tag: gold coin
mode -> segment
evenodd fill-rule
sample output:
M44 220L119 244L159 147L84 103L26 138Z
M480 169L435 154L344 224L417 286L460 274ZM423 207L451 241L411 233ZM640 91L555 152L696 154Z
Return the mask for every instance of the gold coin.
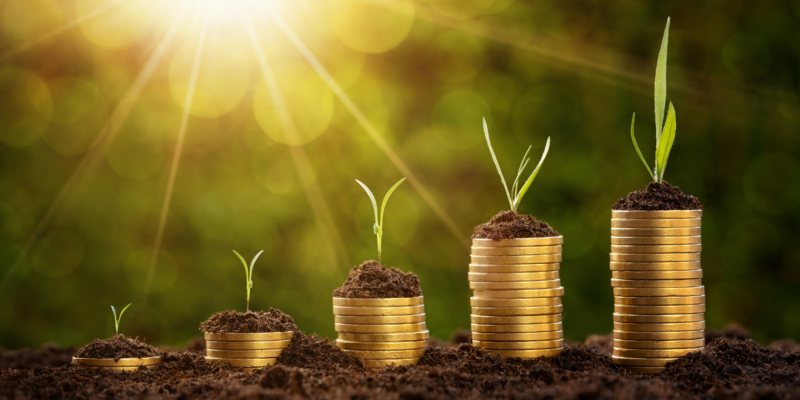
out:
M391 325L367 325L347 324L335 323L335 329L337 332L356 333L411 333L425 331L426 329L426 325L423 321L422 323L401 324Z
M501 282L524 281L532 281L551 280L559 278L559 271L549 271L547 272L519 273L477 273L469 272L468 277L469 281L476 282Z
M392 324L390 325L413 323L425 322L425 313L412 315L380 316L345 316L335 315L335 323L348 324L358 324L377 325Z
M494 325L517 324L537 324L557 322L562 322L562 314L537 315L527 316L493 316L471 315L471 316L471 322L474 324L490 324Z
M421 349L427 348L427 340L396 342L366 342L348 341L337 339L335 343L338 348L350 350L398 350Z
M615 296L634 297L665 296L697 296L705 294L703 285L698 287L668 288L624 288L616 287L612 289Z
M623 305L615 304L614 309L614 313L625 314L636 314L640 315L645 314L687 314L704 313L706 310L705 304L678 305L672 306L649 306Z
M562 262L562 254L548 254L546 255L532 255L510 256L484 256L470 255L472 264L499 264L503 265L514 264L526 264L549 263Z
M394 307L353 307L333 306L333 311L334 315L366 316L379 316L402 315L411 315L424 313L424 305L418 305L414 306Z
M278 358L284 349L258 350L228 350L206 349L206 356L210 358L239 359Z
M702 214L702 210L668 210L646 211L641 211L635 210L631 211L627 210L612 210L612 218L619 219L676 219L701 218Z
M697 270L675 271L612 271L612 278L619 279L652 280L668 280L699 279L703 277L703 269L695 269Z
M291 340L284 340L282 341L263 341L237 342L215 341L206 341L206 349L229 350L259 350L282 349L286 348L291 342Z
M265 341L286 340L290 340L294 337L294 332L278 332L256 333L210 333L204 332L204 339L214 341Z
M390 359L404 359L420 357L425 354L425 348L421 349L405 350L382 351L372 350L374 351L362 350L352 350L342 349L345 353L353 357L361 359L379 359L383 360Z
M676 253L654 254L630 254L610 253L610 261L621 262L672 262L695 261L701 261L701 253Z
M511 342L534 341L556 340L563 339L563 331L559 330L557 331L522 333L494 333L472 332L472 340L494 342Z
M674 323L697 322L704 321L704 313L686 314L676 314L654 315L643 315L621 314L613 313L613 322L638 323Z
M564 295L564 287L557 287L559 288L532 290L474 290L474 296L478 298L491 299L522 299L546 297L556 297Z
M617 279L611 278L611 286L617 288L671 288L694 287L702 286L702 279L690 279L668 280L635 280Z
M542 349L563 348L564 344L564 340L562 339L539 341L502 342L473 340L473 346L479 349L496 350L533 350Z
M702 244L693 244L689 245L611 245L611 253L630 254L651 254L674 253L688 253L701 252L702 248Z
M474 297L470 297L470 303L472 307L490 307L494 308L503 307L533 307L554 306L562 304L560 297L547 297L539 298L517 299L486 299Z
M380 368L391 365L395 365L399 366L404 365L415 365L419 363L419 358L411 358L407 359L400 359L378 360L362 360L364 367L369 368Z
M631 366L656 367L663 367L669 362L676 360L678 358L644 358L624 357L613 355L612 360L616 365Z
M614 322L614 330L619 331L648 332L668 332L691 331L705 330L705 321L699 322L675 323L628 323Z
M557 347L559 348L530 350L498 350L478 349L478 355L483 356L490 354L498 354L502 357L507 358L513 357L514 358L527 358L550 357L559 355L563 351L563 347Z
M563 313L563 305L557 305L555 306L533 307L472 307L472 313L476 315L493 316L517 316L538 315Z
M409 333L398 333L376 334L358 334L342 332L338 332L338 338L345 341L364 342L391 342L414 341L427 340L430 336L428 330L422 330L424 331Z
M544 332L561 331L563 328L562 322L555 322L553 323L523 324L513 325L492 325L471 323L471 330L474 336L475 333L535 333Z
M469 264L469 272L474 273L518 273L541 272L556 271L560 270L560 263L545 263L543 264L523 264L501 265L493 265Z
M705 338L700 339L684 340L650 341L646 340L635 340L613 339L613 345L615 348L636 349L682 349L704 347L705 345Z
M537 289L550 289L560 287L561 284L560 279L552 279L554 280L532 281L500 282L469 282L469 288L476 290L514 290Z
M622 366L625 370L635 374L649 375L658 373L663 371L665 367L640 367L626 366Z
M125 371L137 371L141 368L137 366L135 367L90 367L84 365L84 368L91 371L102 370ZM155 369L159 365L154 365L150 366L144 366L144 368L149 369ZM82 363L78 365L83 365Z
M629 297L615 296L615 304L622 305L659 306L684 305L701 304L705 303L705 295L700 295L698 296L681 296L659 297Z
M423 305L423 296L417 296L419 297L399 298L339 298L333 297L333 306L354 307L393 307L408 306Z
M612 261L610 264L610 270L615 271L680 271L701 269L701 265L700 261L679 262L646 262L642 263L636 262L616 262Z
M471 255L482 256L509 256L532 255L561 254L562 247L558 244L553 246L538 246L516 247L471 247Z
M116 360L113 358L85 358L73 357L73 363L94 367L130 367L137 368L140 366L154 366L162 363L161 355L156 357L134 358L123 358Z
M638 237L627 237L611 236L611 245L681 245L702 244L702 236L671 236L663 237L665 236L646 237L642 236Z
M483 239L472 239L472 246L477 247L516 247L539 246L546 246L559 245L563 244L563 236L558 236L556 237L525 238L501 240Z
M677 340L682 340L705 339L705 330L689 331L665 332L641 332L623 331L613 330L613 339L628 340L666 341Z
M701 218L675 219L618 219L612 218L611 223L612 228L688 228L701 227Z
M233 359L219 358L205 357L205 361L208 363L227 363L234 367L264 367L273 365L277 363L277 358L267 358L245 359Z
M701 236L701 227L687 228L617 228L611 227L611 233L612 237L664 237L687 236Z
M620 357L651 358L658 358L681 357L691 352L702 351L703 347L679 349L623 349L614 347L613 350L613 355Z

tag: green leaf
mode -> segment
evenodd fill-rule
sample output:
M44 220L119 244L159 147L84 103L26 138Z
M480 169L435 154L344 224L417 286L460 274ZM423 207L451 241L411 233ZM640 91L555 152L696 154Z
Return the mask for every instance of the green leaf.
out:
M358 180L355 181L367 192L367 193L372 203L374 211L375 217L375 223L379 225L378 212L377 203L375 198L373 194L367 186Z
M122 309L119 315L119 321L121 321L122 316L125 311L133 304L131 303L130 302L127 306ZM113 305L112 308L113 310Z
M380 213L380 225L379 229L382 234L383 223L383 219L385 207L389 198L399 185L407 179L404 177L395 184L386 194L383 200Z
M248 277L250 282L250 286L252 289L252 278L253 268L256 261L263 252L265 250L262 250L255 256L251 262L250 267L249 277Z
M642 154L638 146L634 133L635 114L634 112L631 124L631 138L634 146L641 160L645 166L653 181L657 181L653 172L649 167L649 166Z
M662 130L662 125L664 118L667 85L666 81L667 67L667 50L668 44L670 19L668 18L658 57L655 82L655 108L656 130L656 145L658 146Z
M250 279L250 275L248 269L247 263L246 262L240 254L234 250L233 251L236 255L241 261L243 263L246 275L246 279L249 283Z
M657 150L656 155L656 173L658 177L658 182L662 183L664 173L672 146L675 139L676 127L676 116L675 109L670 101L668 114Z
M532 144L527 150L525 154L522 159L519 169L511 190L513 196L516 197L517 193L517 188L519 179L522 173L526 167L530 159L527 156L532 148Z
M548 153L550 144L550 137L548 137L544 151L541 159L539 163L526 182L521 189L519 193L512 203L512 210L516 212L517 208L519 204L531 185L534 179L538 173L540 168Z
M483 120L483 126L487 143L493 160L506 192L507 197L512 210L514 209L514 203L505 180L500 166L494 151L491 143L487 124L485 118Z

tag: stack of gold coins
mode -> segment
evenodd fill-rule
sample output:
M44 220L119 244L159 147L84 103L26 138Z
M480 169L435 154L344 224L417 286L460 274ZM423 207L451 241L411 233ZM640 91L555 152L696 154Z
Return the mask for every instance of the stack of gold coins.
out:
M83 365L92 370L102 369L124 371L133 371L137 370L141 367L152 369L161 364L162 360L161 356L155 356L157 357L134 358L123 358L116 360L113 358L85 358L73 357L73 364L78 364Z
M612 217L610 266L612 273L612 285L615 297L613 362L637 373L648 374L660 372L667 363L690 352L702 350L704 346L704 331L705 293L702 283L701 254L701 221L702 211L697 210L683 211L613 211Z
M430 332L426 329L423 296L408 298L383 298L377 299L333 298L333 311L335 318L335 329L339 335L335 344L350 356L361 359L366 368L378 368L390 365L416 365L425 351Z
M206 355L205 359L207 363L227 363L234 367L241 368L246 371L254 371L275 364L282 352L291 342L295 332L268 332L266 333L204 333L206 344Z
M479 349L479 354L496 353L504 357L532 358L557 355L564 349L561 296L565 293L559 278L563 236L554 237L501 240L473 239L469 269L470 288L475 292L471 300L472 312L471 319L473 346Z

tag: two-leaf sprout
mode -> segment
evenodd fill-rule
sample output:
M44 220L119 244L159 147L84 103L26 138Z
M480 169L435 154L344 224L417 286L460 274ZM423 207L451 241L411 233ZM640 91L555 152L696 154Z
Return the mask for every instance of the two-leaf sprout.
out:
M666 66L670 19L668 18L658 57L655 82L655 109L656 131L656 146L655 167L652 171L645 160L639 148L634 135L635 112L633 115L631 126L631 138L634 146L641 160L647 169L654 182L663 183L663 177L669 155L674 142L676 129L676 116L675 109L670 101L666 122L664 122L664 113L666 98Z
M116 311L113 305L111 305L111 308L114 315L115 323L115 336L119 336L119 326L121 319L122 316L125 310L133 304L129 303L128 305L123 308L119 314L119 316L117 316Z
M249 308L250 296L250 290L253 286L252 276L253 268L254 264L258 258L264 250L260 251L252 260L249 269L247 264L243 257L237 252L234 249L233 251L236 255L241 261L243 263L246 274L246 282L247 300L247 304L246 309L248 313L250 312Z
M483 126L486 140L493 160L506 192L507 197L512 211L516 212L522 199L527 192L536 176L549 150L550 142L550 137L548 137L542 157L539 163L527 180L521 187L518 187L519 180L522 173L530 160L528 156L532 146L530 146L523 157L516 177L510 192L491 143L487 124L484 117Z
M377 237L378 257L378 261L381 266L381 246L383 230L383 218L386 205L389 198L395 190L406 178L404 177L395 184L386 194L383 200L379 215L376 199L373 194L367 186L357 179L356 181L367 193L372 203L374 211L375 221L373 228Z

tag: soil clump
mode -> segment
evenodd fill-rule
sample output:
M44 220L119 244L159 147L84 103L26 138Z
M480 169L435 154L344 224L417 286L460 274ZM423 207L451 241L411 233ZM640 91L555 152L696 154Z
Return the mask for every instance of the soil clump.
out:
M406 273L396 268L383 266L376 261L371 260L352 268L343 286L333 291L333 296L340 298L404 298L417 297L422 295L418 276L412 273Z
M274 308L270 308L268 312L260 311L243 313L235 311L224 311L213 315L207 320L200 324L200 330L207 333L253 333L284 332L297 331L297 327L293 321L292 317Z
M475 227L472 239L485 239L500 240L526 238L554 237L561 235L545 222L541 221L530 215L522 215L510 210L498 212L489 222Z
M123 335L118 335L108 339L102 340L96 339L76 352L74 356L80 358L111 358L118 360L121 358L136 358L155 357L160 355L158 349L152 346L137 340L128 338Z
M611 206L612 210L643 211L689 210L702 210L703 207L701 203L696 197L684 194L678 186L673 186L664 180L663 183L650 182L645 190L634 191L628 194L626 198L620 198L615 204Z

